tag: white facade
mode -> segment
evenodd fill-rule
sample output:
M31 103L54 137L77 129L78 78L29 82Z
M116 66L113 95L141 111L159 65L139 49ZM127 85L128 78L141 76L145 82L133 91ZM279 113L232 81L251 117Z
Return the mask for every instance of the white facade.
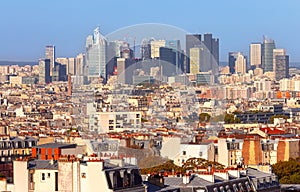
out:
M34 192L108 192L117 190L120 191L125 191L144 192L145 188L142 184L142 179L136 166L130 166L124 167L114 166L110 169L104 168L104 162L95 157L89 157L85 162L81 162L75 159L61 159L57 162L45 161L40 161L35 164L35 162L30 162L26 160L20 160L14 161L14 184L9 186L4 182L0 182L0 191L9 190L12 192L23 192L25 191ZM32 168L32 166L41 167L41 164L43 168ZM31 170L27 168L31 166Z
M133 112L130 111L126 112L97 112L93 114L90 115L89 123L90 129L90 130L95 131L99 133L116 132L127 130L131 130L138 129L141 127L141 112Z
M246 60L245 56L240 53L239 52L236 58L235 65L235 71L236 73L245 74L246 72Z
M225 165L226 167L230 167L235 166L240 163L242 163L242 154L243 140L239 140L231 138L226 139L224 138L220 138L218 141L218 163Z
M212 143L208 144L180 144L180 152L178 156L174 159L174 163L179 166L183 166L181 165L186 162L188 159L193 158L202 158L206 160L213 161L214 159L214 144Z

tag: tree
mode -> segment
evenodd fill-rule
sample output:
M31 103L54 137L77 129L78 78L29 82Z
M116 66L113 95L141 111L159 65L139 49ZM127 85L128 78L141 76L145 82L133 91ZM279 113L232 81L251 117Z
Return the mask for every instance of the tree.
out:
M236 123L240 123L242 121L238 118L234 116L236 115L233 114L230 114L226 113L224 119L225 123L228 124Z
M294 159L290 159L289 161L281 161L273 165L272 166L273 172L278 176L280 184L300 184L300 165L298 161Z
M211 117L209 114L205 113L201 113L199 116L200 123L201 122L209 122Z

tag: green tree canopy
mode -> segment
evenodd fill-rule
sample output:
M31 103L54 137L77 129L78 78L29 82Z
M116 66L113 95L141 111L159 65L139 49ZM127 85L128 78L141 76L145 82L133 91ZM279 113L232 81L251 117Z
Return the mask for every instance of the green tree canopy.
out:
M211 117L208 113L201 113L199 116L200 123L201 122L209 122Z
M298 161L294 159L290 159L289 161L281 161L273 165L272 166L273 172L278 176L280 184L300 184L300 165Z

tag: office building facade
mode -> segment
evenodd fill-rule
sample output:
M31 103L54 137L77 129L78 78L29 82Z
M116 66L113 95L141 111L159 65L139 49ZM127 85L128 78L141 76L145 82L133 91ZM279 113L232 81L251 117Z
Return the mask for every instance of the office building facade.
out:
M55 46L51 45L47 45L49 46L46 46L45 57L46 59L50 59L50 76L52 76L52 73L55 66Z
M86 74L90 77L101 77L105 78L106 76L106 64L107 60L106 56L107 48L107 42L105 38L100 33L100 29L98 26L94 31L94 35L89 35L86 40L86 63L88 67L88 74Z
M261 67L262 61L262 44L260 43L251 43L250 46L250 64L251 68L257 68Z
M39 62L39 83L42 84L46 84L51 82L50 69L50 61L51 63L50 59L40 59Z
M275 72L274 70L275 75L275 79L278 81L284 78L288 78L289 76L289 56L287 55L279 55L275 56Z
M263 45L262 54L263 52L262 59L262 67L265 73L266 72L272 72L273 70L273 49L275 49L276 48L274 40L270 39L264 38Z

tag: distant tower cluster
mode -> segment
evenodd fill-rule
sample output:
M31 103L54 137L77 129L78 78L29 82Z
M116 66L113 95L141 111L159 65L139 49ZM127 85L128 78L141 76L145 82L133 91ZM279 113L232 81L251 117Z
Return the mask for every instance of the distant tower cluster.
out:
M277 49L274 40L264 37L263 39L263 43L251 43L250 46L250 65L251 69L262 69L264 73L266 72L270 72L274 73L274 77L276 80L280 80L280 79L289 77L289 57L290 56L286 55L286 49Z
M195 65L196 65L194 61L191 61L191 53L191 49L193 49L194 54L196 50L192 48L199 48L198 51L202 52L201 53L197 55L197 56L201 55L199 61L199 72L208 72L210 71L215 74L219 69L218 70L219 64L219 39L211 37L213 35L208 33L203 35L203 40L201 39L201 35L199 34L192 34L186 35L186 54L187 58L186 61L185 70L187 73L191 73L191 68L195 73ZM193 67L192 65L191 67L191 62L192 62Z

